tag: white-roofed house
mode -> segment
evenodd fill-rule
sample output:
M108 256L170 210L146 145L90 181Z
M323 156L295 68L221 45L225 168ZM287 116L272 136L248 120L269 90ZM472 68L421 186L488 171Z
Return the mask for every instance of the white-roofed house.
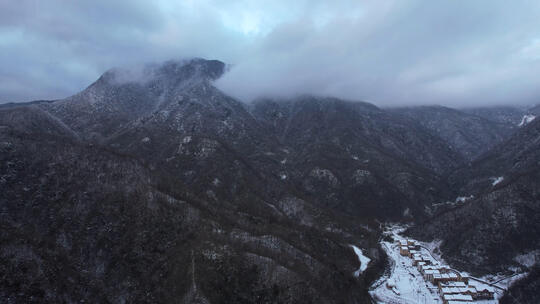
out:
M439 270L435 269L429 269L424 271L424 279L431 282L431 283L435 283L433 281L435 275L440 275L440 274Z
M470 302L473 302L473 298L469 295L459 294L444 294L443 297L443 303L446 304L450 303L450 301Z
M493 287L487 286L477 286L469 285L475 287L477 292L476 295L475 299L479 300L482 299L494 299L494 297L495 291Z
M422 255L418 254L415 254L413 257L412 265L415 266L420 262L423 262L424 261Z
M400 255L405 256L409 256L409 250L407 246L400 246Z

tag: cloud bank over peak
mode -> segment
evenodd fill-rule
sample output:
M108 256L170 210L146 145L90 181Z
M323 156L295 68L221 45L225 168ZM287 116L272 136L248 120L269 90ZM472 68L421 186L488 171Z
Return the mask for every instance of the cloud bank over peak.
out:
M260 96L290 97L299 94L316 94L372 102L380 106L394 106L420 104L441 104L451 106L476 106L496 104L539 103L540 32L540 3L529 1L453 1L441 2L412 0L368 1L274 1L270 2L237 0L227 1L183 1L159 0L155 2L118 0L113 2L103 0L68 2L60 0L7 0L0 3L0 51L7 56L0 57L0 102L65 97L83 88L112 67L190 57L202 57L224 61L233 67L215 84L227 93L248 102Z
M539 21L533 16L539 12L537 4L513 3L512 7L496 1L454 1L445 4L429 1L405 1L367 8L364 14L346 18L336 15L321 26L311 19L299 20L278 26L256 45L250 53L217 83L224 90L244 100L250 100L260 95L283 96L306 93L335 96L348 99L370 101L382 106L394 106L414 104L442 104L454 106L525 103L538 102L540 78L535 72L540 66L540 44L537 38L540 33L537 29Z

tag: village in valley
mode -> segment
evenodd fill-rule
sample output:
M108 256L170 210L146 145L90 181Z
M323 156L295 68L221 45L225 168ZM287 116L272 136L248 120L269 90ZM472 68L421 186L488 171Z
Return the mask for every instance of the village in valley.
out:
M445 264L433 251L437 244L420 242L402 237L398 234L404 229L396 227L387 231L386 235L391 237L392 241L388 238L380 243L390 259L390 272L385 275L378 281L374 283L370 291L373 298L377 303L391 304L396 303L436 303L451 304L480 303L485 304L498 303L498 299L503 293L506 286L492 283L480 278L472 277L465 273L456 270Z
M469 277L448 267L442 265L438 262L434 261L433 257L429 256L421 251L421 245L413 240L398 240L395 245L398 246L400 255L406 257L410 258L412 266L416 266L417 269L426 281L436 286L444 304L455 304L465 302L471 302L475 300L489 300L494 299L495 292L494 287L469 284ZM393 288L388 282L386 288Z

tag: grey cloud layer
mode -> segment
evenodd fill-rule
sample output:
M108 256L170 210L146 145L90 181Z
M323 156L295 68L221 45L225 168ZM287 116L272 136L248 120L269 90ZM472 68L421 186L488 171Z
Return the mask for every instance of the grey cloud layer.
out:
M22 1L8 0L0 3L0 102L63 97L82 89L108 68L145 62L195 56L219 59L232 64L234 68L216 83L224 91L246 101L265 95L286 97L298 94L330 95L353 100L367 100L383 106L410 104L443 104L455 106L492 104L527 103L539 101L540 35L540 3L529 1L339 1L331 4L325 1L271 1L104 1Z
M220 81L219 86L244 99L250 99L262 93L285 95L308 93L337 96L342 98L367 100L381 105L426 104L440 103L457 106L474 104L538 102L538 87L540 79L536 72L540 66L540 41L538 5L489 1L451 1L443 6L438 0L420 2L396 3L391 7L379 12L377 7L367 13L373 15L347 19L337 16L321 28L308 21L281 25L272 32L245 61L239 62L237 68Z

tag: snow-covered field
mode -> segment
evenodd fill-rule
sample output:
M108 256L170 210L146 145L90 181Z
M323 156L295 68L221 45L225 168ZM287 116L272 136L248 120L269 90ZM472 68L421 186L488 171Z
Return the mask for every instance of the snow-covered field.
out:
M384 275L376 282L372 286L370 291L371 297L378 303L383 304L432 303L443 303L438 291L437 287L430 282L425 280L420 272L416 267L412 265L412 259L407 256L401 256L396 241L405 240L407 239L399 235L404 229L402 226L391 226L385 233L394 239L393 243L382 241L381 246L385 251L389 258L390 272ZM422 246L421 251L425 256L430 256L433 263L437 263L443 266L448 266L437 253L441 241L428 243L422 242L415 242ZM498 303L498 299L503 295L503 290L495 288L495 300L479 300L471 303L494 304ZM517 275L496 285L506 289L511 283L524 275ZM475 280L471 278L469 284L479 287L492 287L489 285ZM481 279L489 282L496 280L486 277ZM462 272L463 276L469 274Z
M438 294L436 287L425 281L419 271L412 264L412 259L399 255L399 250L396 244L383 241L382 246L389 258L391 272L389 277L383 277L372 286L379 286L370 291L370 294L377 303L394 304L400 303L405 304L409 303L413 304L424 303L442 303L442 300ZM395 240L404 239L396 233L402 232L402 228L397 228L391 232ZM390 289L386 286L393 287Z

